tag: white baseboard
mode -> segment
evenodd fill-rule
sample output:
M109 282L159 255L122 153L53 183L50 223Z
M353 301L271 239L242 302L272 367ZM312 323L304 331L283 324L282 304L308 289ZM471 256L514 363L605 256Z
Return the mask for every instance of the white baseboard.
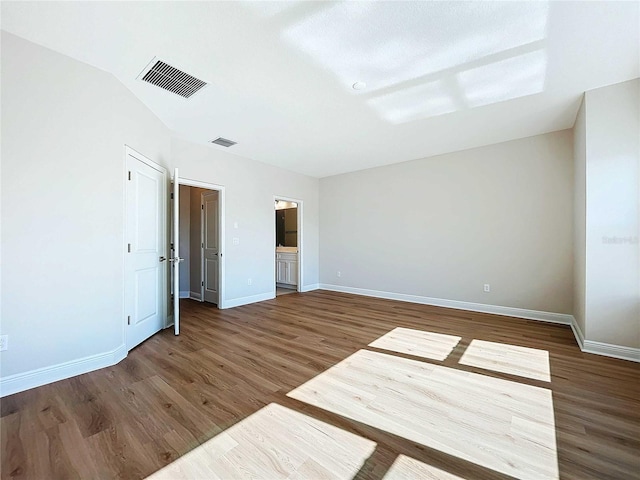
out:
M327 290L401 301L471 311L482 313L494 314L568 325L572 325L572 315L508 307L491 305L421 296L396 293L350 287L327 284L320 284L318 288Z
M572 315L572 318L571 327L579 347L581 351L584 351L584 344L585 342L584 335L579 325L574 317Z
M616 358L636 362L640 362L640 349L629 347L616 345L600 342L588 340L584 340L584 348L581 348L583 352Z
M515 308L435 298L395 293L373 290L327 284L320 284L318 288L326 290L409 302L477 312L501 315L561 324L570 325L581 351L630 361L640 362L640 349L586 340L582 331L572 315Z
M258 302L273 299L275 298L275 291L265 293L251 296L243 297L238 298L224 301L223 305L220 306L221 309L226 309Z
M179 294L179 298L190 298L191 291L180 291Z
M127 349L124 343L114 350L100 354L90 356L55 365L8 376L0 379L0 397L2 397L61 380L93 371L102 368L115 365L127 356Z
M201 301L201 294L200 292L196 292L191 291L189 294L188 298L190 298L194 300Z
M304 285L300 287L300 292L307 292L319 289L320 288L320 284L316 284L318 283L314 284Z
M575 319L573 319L571 326L579 346L582 352L600 355L615 358L637 362L640 362L640 349L631 347L622 346L600 342L590 340L586 340L583 332Z

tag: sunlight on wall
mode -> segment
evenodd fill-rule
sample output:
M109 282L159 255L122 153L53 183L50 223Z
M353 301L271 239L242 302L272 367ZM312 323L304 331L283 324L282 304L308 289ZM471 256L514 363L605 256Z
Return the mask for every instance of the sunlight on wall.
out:
M547 60L544 48L549 6L547 1L535 2L346 2L309 7L294 23L282 25L280 34L284 41L304 53L318 66L332 74L349 94L358 95L385 120L396 124L491 104L543 91ZM244 4L263 17L276 17L283 12L281 8L263 6L260 1ZM367 82L367 89L355 92L351 87L355 81Z
M353 478L376 448L376 443L277 404L271 403L168 465L147 478L169 480L203 478L212 479L253 478Z
M521 479L558 479L558 468L552 395L550 390L542 388L365 350L359 351L289 393L289 397L299 400L490 469Z
M478 340L472 340L459 361L460 364L482 368L493 371L511 374L547 382L551 381L550 373L549 356L548 352L544 350Z
M368 346L421 357L441 361L446 359L461 339L461 337L412 329L397 327L371 343Z
M382 479L385 480L398 480L411 479L434 480L464 480L464 479L412 458L404 455L399 455Z

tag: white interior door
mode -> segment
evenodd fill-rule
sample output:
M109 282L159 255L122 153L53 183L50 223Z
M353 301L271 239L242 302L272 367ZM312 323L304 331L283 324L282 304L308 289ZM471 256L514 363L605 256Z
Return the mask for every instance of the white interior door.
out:
M166 170L127 147L126 158L127 173L126 182L126 236L125 281L125 313L127 317L126 340L128 351L164 327L166 316L166 263Z
M173 247L173 258L170 259L172 265L173 279L173 307L174 329L175 335L179 335L180 329L180 297L179 293L180 281L180 271L179 264L183 259L179 257L179 248L180 244L179 231L180 214L179 205L179 187L180 183L179 181L178 168L174 168L174 175L173 190L172 213L173 223L172 227Z
M218 191L211 192L202 194L202 224L203 266L204 300L218 305L219 293L219 222Z

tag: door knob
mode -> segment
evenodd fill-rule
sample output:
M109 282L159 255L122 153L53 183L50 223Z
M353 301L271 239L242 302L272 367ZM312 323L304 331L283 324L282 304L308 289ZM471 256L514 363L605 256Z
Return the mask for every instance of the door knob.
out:
M159 262L162 262L166 260L166 258L164 256L160 256L159 258Z

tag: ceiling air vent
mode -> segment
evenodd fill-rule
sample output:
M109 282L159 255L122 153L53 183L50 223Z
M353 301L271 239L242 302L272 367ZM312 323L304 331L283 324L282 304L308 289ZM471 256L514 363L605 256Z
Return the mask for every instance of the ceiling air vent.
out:
M238 142L236 142L220 137L219 137L209 143L211 143L223 146L225 147L229 147L234 145Z
M158 59L154 58L138 77L144 81L181 96L185 98L189 98L195 93L207 85L207 83L180 70Z

